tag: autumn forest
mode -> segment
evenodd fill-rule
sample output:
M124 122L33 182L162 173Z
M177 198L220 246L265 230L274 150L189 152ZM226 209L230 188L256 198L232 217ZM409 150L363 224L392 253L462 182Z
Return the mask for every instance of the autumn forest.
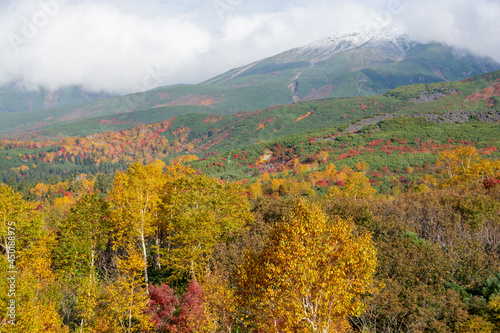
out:
M400 87L376 97L338 98L290 104L230 115L185 114L165 121L138 123L128 116L92 121L92 125L111 124L116 128L75 137L53 132L32 132L0 139L0 227L1 245L0 278L1 332L448 332L500 332L500 149L499 134L500 72L494 72L471 80ZM440 96L424 102L418 99L437 92Z

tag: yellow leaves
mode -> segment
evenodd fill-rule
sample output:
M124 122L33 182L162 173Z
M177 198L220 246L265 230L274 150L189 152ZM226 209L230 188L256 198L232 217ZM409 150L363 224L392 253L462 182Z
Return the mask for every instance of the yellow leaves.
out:
M325 171L326 172L330 174L335 174L336 172L336 167L334 163L331 163L327 165Z
M371 186L368 179L363 172L356 172L349 175L347 181L346 185L345 190L348 196L354 196L355 200L358 197L372 197L377 191L373 188Z
M494 325L488 322L481 317L477 316L472 316L472 318L466 322L459 325L458 326L456 332L459 333L491 333L495 327Z
M82 318L80 324L81 331L86 332L92 332L95 327L96 311L98 306L99 286L98 282L95 276L91 275L92 276L86 277L81 283L80 287L77 291L76 299L77 301L77 308L81 314Z
M326 166L326 168L324 172L318 172L318 171L310 173L307 177L308 180L313 184L321 180L325 180L331 182L336 182L338 177L337 176L337 171L335 166L332 162Z
M414 190L415 192L420 193L424 193L429 192L431 191L429 187L428 187L424 184L420 184L418 185L414 188Z
M336 181L339 182L345 183L345 188L341 189L340 186L333 186L329 188L328 195L329 198L333 198L338 196L343 197L354 197L354 199L366 197L372 197L376 194L376 190L371 186L369 180L363 172L352 172L346 175L345 173L341 172L337 176ZM339 180L344 179L346 180Z
M141 249L142 255L142 262L146 289L148 284L147 259L147 250L146 248L147 238L154 233L154 228L158 221L158 217L160 204L160 193L164 186L166 181L166 176L162 173L166 163L159 160L146 166L139 162L132 164L129 168L126 173L118 172L115 178L112 191L109 196L111 205L111 220L113 220L116 237L116 247L123 247L128 246L132 242Z
M102 306L96 316L95 325L98 332L133 332L146 331L152 327L149 317L143 310L147 307L148 299L145 289L140 286L142 282L125 275L119 275L117 279L107 286L101 299Z
M22 165L21 167L16 168L12 168L10 169L14 171L14 172L22 174L22 173L26 173L29 169L30 168L26 165Z
M206 293L206 299L208 311L216 316L219 323L219 327L230 332L231 332L237 315L237 302L234 289L228 280L228 277L223 275L220 271L211 271L204 276L201 282L201 285Z
M260 182L258 180L257 182L250 184L248 190L250 197L251 198L255 200L263 195L262 186Z
M438 185L438 182L436 178L430 175L427 175L427 174L423 176L421 180L425 185L436 186Z
M170 164L181 163L185 163L198 160L198 157L195 155L182 155L180 156L179 156L170 160ZM187 149L190 150L194 149L194 146L193 145L192 149Z
M349 166L345 165L344 165L340 171L340 172L345 174L348 175L354 172Z
M364 161L356 163L355 168L357 171L362 172L366 174L366 172L368 172L370 168L367 162Z
M499 293L492 295L490 300L488 304L488 308L491 312L493 317L496 322L500 322L500 293Z
M142 261L142 257L136 250L133 246L129 244L127 248L127 254L125 257L117 258L117 267L120 272L125 275L133 277L138 278L139 273L142 269L143 262Z
M161 160L148 165L144 165L140 162L132 164L129 168L126 173L118 172L115 178L112 191L109 195L112 209L112 213L111 217L115 224L117 230L120 237L145 237L152 232L151 227L156 215L160 200L159 194L165 183L165 177L163 173L163 169L165 165Z
M466 186L470 184L477 184L483 181L485 177L494 177L500 170L500 161L491 161L481 158L477 149L473 146L463 146L450 151L441 153L436 165L440 168L440 176L444 178L442 185L445 186L457 185L462 186Z
M249 203L244 193L238 185L233 185L221 182L203 175L196 175L191 168L175 165L168 168L166 185L162 198L162 207L161 214L164 218L169 233L168 242L173 245L165 254L168 266L178 274L189 272L194 277L204 270L215 244L219 241L228 237L236 230L252 220Z
M279 179L273 178L271 181L271 190L274 192L278 192L281 185L282 186L284 184L285 180L283 179Z
M30 211L33 207L33 205L23 200L20 194L13 191L9 186L0 183L0 225L1 229L0 232L2 237L6 236L7 232L8 223L15 222L25 222L25 220Z
M259 179L264 182L268 182L272 179L271 178L268 172L264 172L266 173L261 174L259 178Z
M318 161L323 162L323 163L326 162L329 156L329 153L326 151L320 151L318 155Z
M17 256L17 260L16 299L18 303L17 314L17 326L18 332L66 332L67 330L63 327L62 320L57 310L58 303L58 299L53 292L56 287L55 276L51 269L52 261L51 259L53 243L53 238L40 229L38 233L33 230L22 232L17 224L18 229ZM32 233L29 246L21 247L20 241L23 236L21 233ZM29 227L34 229L38 227L32 223Z
M305 165L300 165L298 169L299 174L308 172L309 170L310 172L310 168L309 165L303 164Z
M339 220L334 223L330 222L320 208L303 200L298 200L295 205L293 213L284 221L276 226L264 248L259 253L251 253L247 255L238 275L238 292L239 302L251 312L251 320L255 321L259 328L267 332L290 331L332 331L345 326L347 316L361 312L362 304L356 301L356 296L370 291L376 266L375 249L369 235L354 237L354 224L345 220ZM280 321L280 327L275 325Z
M54 208L58 213L62 215L66 214L73 202L69 197L65 196L61 197L54 200Z
M86 194L93 193L94 189L95 180L90 180L87 175L83 174L82 174L78 176L78 181L75 187L76 187L76 196L79 197Z
M146 290L143 285L145 281L142 275L142 270L143 266L142 255L130 243L126 250L126 255L117 259L118 274L116 279L105 285L99 298L99 304L95 318L95 330L101 332L116 332L120 331L125 332L129 332L146 331L152 327L149 317L144 311L147 307L149 299Z

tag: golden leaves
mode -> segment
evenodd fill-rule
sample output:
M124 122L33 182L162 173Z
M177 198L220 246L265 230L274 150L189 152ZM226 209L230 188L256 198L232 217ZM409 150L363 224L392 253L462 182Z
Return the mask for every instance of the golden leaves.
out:
M473 146L463 146L452 150L441 153L437 163L438 168L440 168L440 176L444 178L442 185L446 187L452 185L467 186L470 184L476 184L482 182L485 177L493 177L499 174L500 168L500 162L483 159L479 156L479 151Z
M319 207L300 199L295 205L293 213L275 228L262 251L246 255L244 264L240 267L238 285L239 301L251 314L250 318L262 329L269 332L296 331L314 332L319 331L327 331L345 326L347 316L361 312L363 307L357 297L362 294L370 291L376 264L375 251L369 235L354 237L354 224L345 220L339 220L334 223L330 222Z

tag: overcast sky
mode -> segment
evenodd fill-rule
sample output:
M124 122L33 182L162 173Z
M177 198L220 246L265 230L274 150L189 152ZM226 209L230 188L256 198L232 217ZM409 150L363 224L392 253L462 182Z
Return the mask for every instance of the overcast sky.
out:
M406 28L410 36L420 41L438 41L469 49L500 61L500 0L364 0L360 1L276 0L2 0L0 6L0 85L12 82L20 82L27 87L42 85L49 89L55 89L65 85L79 84L90 90L124 93L146 90L162 85L181 83L197 83L228 70L278 53L291 48L305 45L333 33L353 26L399 24Z

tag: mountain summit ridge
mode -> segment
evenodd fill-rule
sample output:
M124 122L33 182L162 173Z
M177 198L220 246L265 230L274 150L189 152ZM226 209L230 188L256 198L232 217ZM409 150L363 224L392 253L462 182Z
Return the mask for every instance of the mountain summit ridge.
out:
M327 57L334 54L365 46L372 47L382 43L389 43L394 45L403 52L405 52L417 43L410 41L405 29L400 26L392 26L374 30L368 30L368 27L361 27L346 29L332 34L316 41L303 47L292 50L292 52L299 56L310 54L323 54Z

